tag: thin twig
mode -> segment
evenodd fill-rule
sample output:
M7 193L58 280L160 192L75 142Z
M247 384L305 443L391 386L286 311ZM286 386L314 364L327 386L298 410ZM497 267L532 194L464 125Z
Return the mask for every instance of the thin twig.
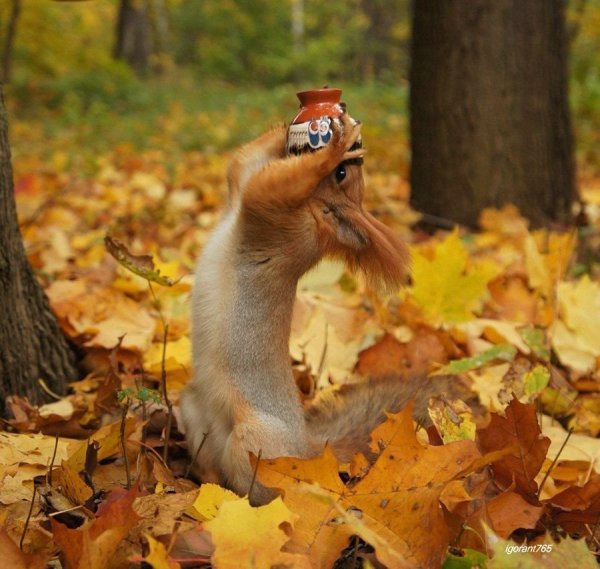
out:
M20 539L19 546L20 549L23 550L24 539L26 534L34 506L37 489L34 483L34 488L32 497L29 510L26 518L22 534Z
M47 394L56 400L60 400L64 397L60 395L51 390L50 388L42 378L38 378L38 383L42 390Z
M120 429L120 437L123 454L125 468L126 474L126 486L127 490L131 490L131 485L130 470L129 459L127 453L125 438L125 427L127 414L131 403L129 397L127 397L126 402L123 408Z
M600 514L599 514L595 523L593 529L590 529L589 524L585 524L587 529L590 534L590 538L591 542L595 543L597 547L600 543L596 537L596 533L600 524Z
M85 506L81 505L74 505L76 506L59 511L53 512L48 514L48 517L52 517L78 510L83 508Z
M164 327L163 348L161 366L161 384L163 392L163 397L168 411L165 429L165 439L163 451L163 460L167 466L168 464L168 454L173 413L172 412L172 404L168 396L167 388L166 367L166 353L167 339L169 326L165 323Z
M55 438L55 443L51 460L48 470L46 478L48 486L52 486L52 471L57 452L57 451L59 439L58 433Z
M550 466L546 472L543 478L537 493L538 500L541 495L542 490L551 472L555 466L562 452L573 432L573 427L571 427L568 432L566 437L561 446L556 456L552 462Z
M192 468L194 464L195 464L200 452L204 445L209 433L205 432L204 434L203 432L203 437L201 442L199 446L194 455L193 459L190 463L186 469L184 476L184 478L188 478Z
M255 483L258 469L262 453L262 449L260 449L256 458L256 464L254 469L250 487L248 493L248 500L250 501L251 496Z

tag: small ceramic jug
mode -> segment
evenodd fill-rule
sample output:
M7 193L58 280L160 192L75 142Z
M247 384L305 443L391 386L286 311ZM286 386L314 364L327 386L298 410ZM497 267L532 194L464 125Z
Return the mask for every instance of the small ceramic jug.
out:
M287 150L288 154L299 154L309 151L317 150L327 145L331 139L332 133L332 121L340 117L345 111L345 103L340 101L342 89L323 88L299 92L297 96L300 101L300 110L292 121L288 131Z

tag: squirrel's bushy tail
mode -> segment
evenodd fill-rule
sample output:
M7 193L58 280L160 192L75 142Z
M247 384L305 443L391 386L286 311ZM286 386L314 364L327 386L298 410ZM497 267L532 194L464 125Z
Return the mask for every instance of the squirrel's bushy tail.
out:
M395 377L368 380L360 383L343 385L338 389L326 393L306 409L306 422L311 437L323 445L329 443L338 459L343 462L348 462L354 453L361 452L368 458L373 454L369 447L370 435L375 428L384 421L386 412L394 413L403 409L410 401L414 400L414 417L418 422L429 423L427 409L430 398L436 396L445 396L450 399L458 397L461 390L457 377L447 376L405 378Z

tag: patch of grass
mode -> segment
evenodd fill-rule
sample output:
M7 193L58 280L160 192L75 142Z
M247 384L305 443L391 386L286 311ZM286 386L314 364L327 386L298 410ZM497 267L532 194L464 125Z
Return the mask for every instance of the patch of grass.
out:
M156 149L163 151L174 164L183 152L198 151L206 153L223 152L251 139L276 122L291 120L297 111L296 86L284 85L269 89L251 86L239 87L213 81L199 82L189 73L177 69L166 76L142 80L125 73L93 76L80 74L28 89L10 88L7 97L11 114L13 152L16 159L34 156L47 160L59 152L68 166L93 170L97 157L126 144L137 152ZM406 146L406 88L381 85L340 85L351 112L365 124L365 137L371 150L389 148L390 143L401 145L401 156Z

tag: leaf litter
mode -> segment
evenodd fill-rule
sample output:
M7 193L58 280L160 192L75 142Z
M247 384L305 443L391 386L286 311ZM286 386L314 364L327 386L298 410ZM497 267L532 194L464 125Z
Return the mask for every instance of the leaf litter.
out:
M599 415L600 370L598 269L592 265L583 274L573 271L578 246L575 232L532 231L513 206L482 212L480 233L439 232L431 238L408 228L419 217L388 189L398 184L391 175L372 175L374 209L385 199L386 221L413 243L413 281L397 294L381 298L337 264L324 263L301 281L289 346L296 379L306 399L327 386L401 372L410 382L425 374L456 374L480 401L473 409L459 401L432 400L429 411L434 426L416 432L408 411L391 417L373 433L374 463L356 455L351 465L340 465L328 449L313 461L285 458L257 463L257 479L280 490L282 497L261 509L213 484L198 487L190 478L183 436L176 429L179 393L191 374L188 304L194 262L224 203L226 156L188 156L172 177L165 172L155 154L137 156L130 152L104 157L94 179L76 181L60 172L48 187L42 170L17 171L17 186L30 188L19 202L23 234L32 266L37 270L63 331L82 351L87 374L65 399L38 408L15 396L7 403L12 415L0 437L0 542L13 567L42 567L58 555L65 567L119 567L145 563L155 568L198 567L331 567L353 545L353 557L390 567L434 566L446 561L446 567L510 566L509 546L537 545L522 557L532 567L549 567L570 556L586 567L600 548ZM555 558L540 545L552 546Z

